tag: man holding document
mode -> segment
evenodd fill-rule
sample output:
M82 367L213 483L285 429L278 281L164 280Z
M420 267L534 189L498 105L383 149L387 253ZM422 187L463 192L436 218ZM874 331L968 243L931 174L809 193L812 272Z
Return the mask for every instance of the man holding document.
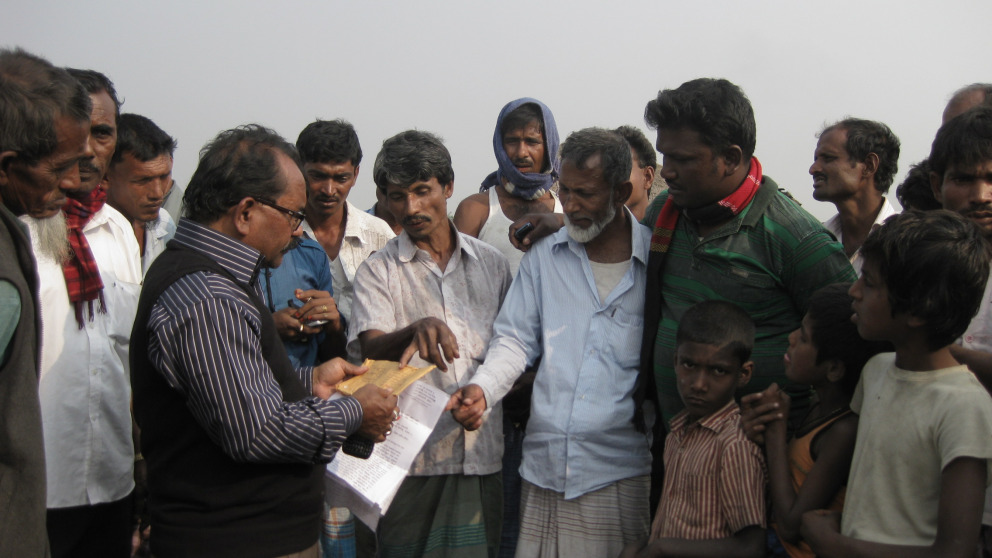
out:
M355 275L355 293L348 347L350 357L400 361L420 368L427 363L438 366L421 380L449 394L469 383L488 347L494 321L511 279L505 256L487 244L458 232L447 216L446 200L452 195L454 178L449 152L434 134L409 130L386 140L374 163L373 178L390 211L401 223L404 231L364 262ZM465 432L448 413L443 413L378 525L374 541L367 529L356 525L359 556L433 556L468 558L493 556L498 548L502 508L502 493L500 477L502 450L501 408L497 405L488 424L473 432Z
M314 367L293 368L259 290L258 273L263 266L277 267L300 230L307 190L296 148L268 129L254 125L223 132L205 148L184 197L185 214L172 241L147 272L131 337L131 367L135 417L141 430L141 447L148 464L148 507L152 524L151 551L159 558L174 556L295 556L316 558L321 519L324 468L348 436L356 434L381 442L397 416L396 396L371 384L349 396L328 401L338 381L365 370L337 358Z

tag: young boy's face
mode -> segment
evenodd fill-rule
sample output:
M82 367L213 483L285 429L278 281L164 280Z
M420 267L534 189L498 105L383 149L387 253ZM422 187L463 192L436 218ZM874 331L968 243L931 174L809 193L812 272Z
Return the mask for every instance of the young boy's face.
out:
M682 342L677 348L675 368L679 393L688 413L691 423L715 412L732 400L737 389L749 381L754 364L749 361L742 364L727 346L719 347L714 345L689 342Z
M856 325L859 335L865 340L893 340L893 335L903 324L901 320L897 320L892 314L887 286L880 274L878 263L870 259L865 259L863 264L861 277L850 287L849 294L852 298L852 308L854 312L852 320Z
M941 202L944 209L955 211L976 223L982 230L987 241L992 240L992 159L971 167L950 164L942 177L931 172L931 183L936 199Z
M784 357L785 375L791 381L804 384L819 384L825 379L825 363L817 364L818 350L812 339L815 323L807 312L798 328L788 336L789 345Z

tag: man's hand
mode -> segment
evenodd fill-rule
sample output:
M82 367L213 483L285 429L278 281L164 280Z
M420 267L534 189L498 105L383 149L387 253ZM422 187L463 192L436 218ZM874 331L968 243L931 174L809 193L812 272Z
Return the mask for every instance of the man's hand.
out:
M543 238L558 231L564 225L563 216L560 214L548 213L534 213L526 215L515 221L510 225L508 233L511 244L518 249L526 252L534 243ZM534 224L534 228L520 240L516 239L515 231L528 223Z
M410 344L403 352L399 360L400 367L406 366L414 354L419 354L420 358L433 364L443 371L447 371L447 362L451 362L460 356L456 337L450 329L443 321L433 317L421 319L410 326L414 330Z
M334 393L336 385L342 381L347 377L363 374L368 370L368 366L360 366L352 364L341 358L336 357L313 368L313 395L325 400Z
M399 416L399 410L397 406L397 396L392 394L392 390L388 388L383 388L370 384L355 391L354 398L360 403L363 410L363 418L358 433L363 436L376 442L383 442L391 431L393 423Z
M450 410L454 419L458 422L467 430L471 431L476 430L482 425L484 414L487 408L487 403L482 388L475 384L470 384L454 392L444 410Z
M296 317L297 308L287 307L273 313L273 319L276 325L277 331L281 339L304 342L308 336L319 332L321 328L310 328L303 325L300 319Z
M322 330L330 332L338 332L342 330L343 323L334 298L327 291L295 289L295 297L303 303L303 307L295 309L295 318L304 323L319 320L327 320L325 325L312 328L306 327L304 331L316 333Z
M767 429L779 426L785 428L790 406L790 397L774 383L761 392L745 395L741 400L741 417L742 425L745 435L752 441L760 445L764 443L764 434Z
M833 535L840 533L840 513L832 511L820 509L821 510L812 510L803 514L800 532L801 536L812 548L815 551L823 545L824 541Z

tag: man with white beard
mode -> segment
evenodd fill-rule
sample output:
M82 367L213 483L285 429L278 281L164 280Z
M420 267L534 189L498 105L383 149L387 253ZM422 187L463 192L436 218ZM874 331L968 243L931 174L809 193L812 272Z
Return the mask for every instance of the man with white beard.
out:
M128 220L106 203L106 192L102 185L116 142L118 104L111 82L96 72L71 70L88 92L92 103L89 126L89 153L94 156L80 162L80 189L68 192L64 207L51 217L21 216L29 230L38 268L42 342L39 388L47 469L47 527L53 556L130 556L131 547L131 497L135 456L133 447L128 362L129 339L141 283L141 262L137 243Z
M638 222L624 205L631 193L631 153L626 141L614 132L592 127L571 134L561 146L561 171L558 194L565 214L565 228L532 246L523 259L494 326L494 335L484 361L469 384L455 393L448 404L456 419L470 431L482 425L485 410L502 399L520 373L543 354L534 385L530 419L523 445L521 519L517 556L616 556L626 543L647 535L649 523L648 493L651 462L648 439L633 396L637 383L650 230Z

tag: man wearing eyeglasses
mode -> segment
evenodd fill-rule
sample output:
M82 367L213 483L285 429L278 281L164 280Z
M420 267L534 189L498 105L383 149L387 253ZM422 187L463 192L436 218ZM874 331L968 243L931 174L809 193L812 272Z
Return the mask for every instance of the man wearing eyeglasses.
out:
M166 243L174 234L176 227L168 212L161 208L173 185L172 172L176 141L148 118L135 114L122 114L118 121L117 144L107 172L107 202L121 213L131 222L142 258L142 273L146 272L154 259L164 251Z
M151 551L156 556L295 556L316 558L323 497L323 469L351 433L381 442L397 416L396 397L388 390L369 385L350 397L327 400L338 381L365 370L338 358L316 366L292 366L261 295L257 276L264 267L277 267L300 233L307 188L295 147L270 130L254 124L223 132L205 147L184 196L185 217L179 221L176 235L146 273L132 335L131 366L135 415L142 434L141 449L148 466L149 510L152 528Z

